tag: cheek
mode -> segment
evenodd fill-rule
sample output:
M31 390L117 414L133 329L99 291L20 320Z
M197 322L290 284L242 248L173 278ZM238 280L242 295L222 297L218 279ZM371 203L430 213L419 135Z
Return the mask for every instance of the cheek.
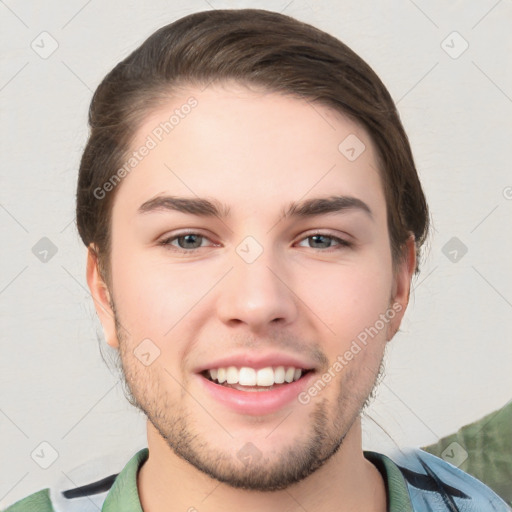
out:
M186 357L193 343L199 324L203 319L204 307L208 305L207 293L218 279L218 270L207 264L192 265L170 264L161 255L157 258L148 258L141 250L138 254L134 252L116 260L113 252L113 281L116 305L120 320L130 334L128 342L134 350L142 340L150 339L160 350L156 367L162 365L174 373L179 371L177 367ZM208 315L213 312L208 308Z
M156 341L166 339L165 335L186 312L188 303L187 290L193 290L194 286L188 286L184 274L178 270L173 270L143 258L142 254L128 253L121 256L120 251L112 254L113 270L112 275L115 303L122 322L135 339L147 337Z
M389 307L389 297L391 290L390 272L386 272L382 266L370 265L355 266L333 265L317 266L314 273L307 272L302 275L299 296L320 319L324 325L328 324L330 337L338 350L342 348L339 344L347 345L367 328L374 326L381 314L385 314Z

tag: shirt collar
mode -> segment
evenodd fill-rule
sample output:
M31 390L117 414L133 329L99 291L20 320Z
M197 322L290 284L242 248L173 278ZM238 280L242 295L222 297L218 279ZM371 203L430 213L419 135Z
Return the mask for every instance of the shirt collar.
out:
M397 465L387 456L373 451L363 451L365 458L377 467L383 477L386 488L388 507L388 512L413 512L413 508L408 489L405 479Z
M148 448L143 448L132 457L117 477L106 498L102 508L102 512L116 512L120 511L127 512L143 512L139 497L137 485L137 474L139 469L149 456L149 452Z
M148 458L149 454L148 448L143 448L132 457L117 477L104 502L101 512L116 512L120 510L128 512L143 512L139 497L137 485L137 474L139 469ZM371 451L363 451L365 458L375 465L382 475L386 488L389 512L413 512L412 506L404 477L397 466L388 456Z

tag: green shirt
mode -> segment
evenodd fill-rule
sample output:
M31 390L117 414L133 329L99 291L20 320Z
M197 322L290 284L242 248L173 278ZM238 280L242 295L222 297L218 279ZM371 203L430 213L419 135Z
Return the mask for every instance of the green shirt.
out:
M144 448L133 456L116 478L103 504L102 512L143 512L139 498L137 486L137 474L139 469L147 459L149 454L148 448ZM385 455L370 451L365 451L364 456L375 465L382 474L386 487L388 503L389 503L388 512L414 512L404 478L396 464ZM49 493L49 489L44 489L29 496L9 507L3 512L54 512Z

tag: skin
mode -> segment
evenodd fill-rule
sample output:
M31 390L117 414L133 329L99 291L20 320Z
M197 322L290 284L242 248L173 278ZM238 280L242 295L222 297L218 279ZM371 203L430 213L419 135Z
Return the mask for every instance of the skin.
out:
M385 200L374 146L364 128L326 106L232 84L180 91L165 105L148 115L132 143L137 149L156 126L193 94L199 105L126 176L116 193L112 214L111 288L101 278L93 250L88 253L87 279L109 345L119 349L125 377L136 404L147 414L149 458L138 473L139 494L144 511L187 510L193 506L202 512L246 510L386 511L386 491L380 472L362 456L360 413L373 389L387 343L397 331L408 302L415 261L414 238L408 239L401 264L393 273ZM362 332L394 305L402 309L307 405L294 400L272 414L255 416L236 413L205 393L195 368L232 352L264 353L272 350L304 358L313 364L319 378ZM215 199L230 206L229 218L205 218L180 212L164 211L141 214L136 211L145 201L164 194ZM336 194L354 196L370 206L372 217L358 209L306 218L279 219L280 212L292 201ZM353 133L367 146L364 152L352 163L338 149L339 143ZM189 229L203 236L201 247L192 253L175 238L170 247L158 243ZM150 339L161 353L149 366L142 365L133 352L143 339ZM250 265L235 250L246 236L252 236L264 250ZM261 455L245 466L236 455L250 441ZM352 242L351 246L336 245L336 239L311 239L314 230Z

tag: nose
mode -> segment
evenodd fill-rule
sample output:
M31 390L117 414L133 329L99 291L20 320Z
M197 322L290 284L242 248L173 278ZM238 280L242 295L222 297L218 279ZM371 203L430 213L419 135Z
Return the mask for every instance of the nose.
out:
M223 282L218 296L217 311L220 318L223 322L232 326L239 324L244 324L253 331L260 331L275 324L288 325L296 319L298 313L297 308L298 299L293 290L293 278L284 267L283 262L272 256L271 251L265 251L256 261L249 263L234 255L234 267Z

